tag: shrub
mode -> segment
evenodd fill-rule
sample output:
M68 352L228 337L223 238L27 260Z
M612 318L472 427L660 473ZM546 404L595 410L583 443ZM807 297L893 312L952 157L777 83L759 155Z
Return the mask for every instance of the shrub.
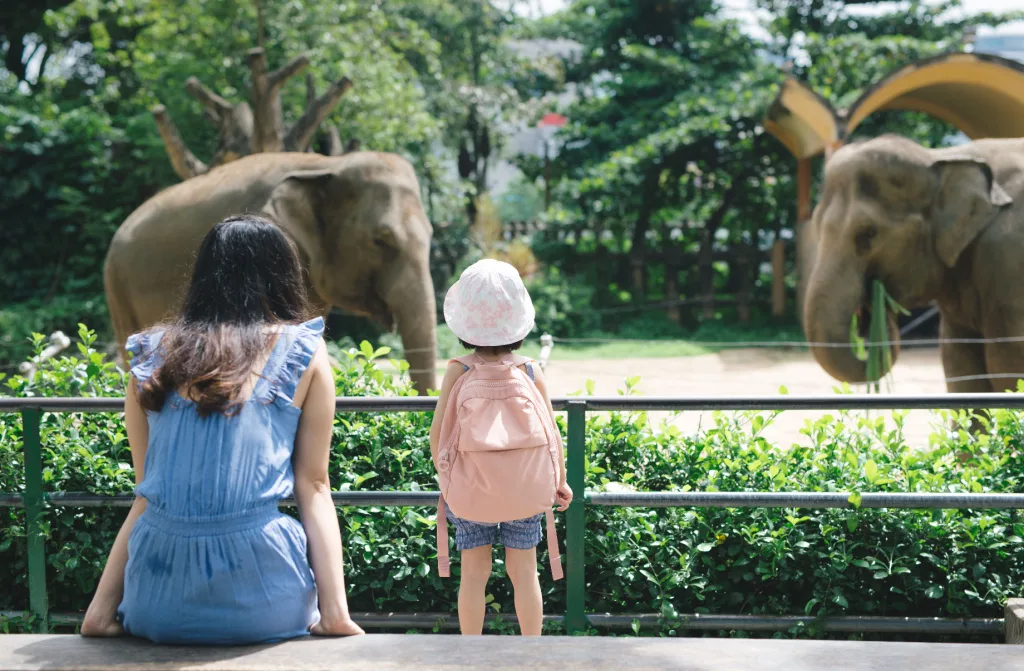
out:
M699 509L587 508L587 609L593 612L630 613L657 612L665 616L663 633L672 633L676 613L806 614L813 634L815 617L832 614L950 617L997 617L1006 598L1017 594L1024 577L1024 526L1012 511ZM902 436L903 412L888 416L838 412L806 424L800 444L782 449L762 437L774 413L716 413L701 432L686 435L670 423L655 424L645 412L592 414L586 427L588 489L655 491L852 491L960 492L1016 492L1024 485L1023 429L1018 412L994 411L986 432L974 438L963 429L937 431L928 450L911 447ZM354 610L450 612L456 607L457 579L441 580L436 576L433 508L369 506L342 510L350 604ZM427 438L430 414L339 414L331 463L332 485L338 489L427 490L435 488ZM131 492L133 481L122 421L118 414L45 414L42 423L45 489L109 494ZM49 597L53 611L81 611L86 607L125 509L53 508L46 524ZM120 396L125 376L94 349L94 334L82 328L78 354L48 361L33 379L14 377L4 383L14 396ZM24 517L20 510L0 508L0 610L22 610L28 603ZM408 380L383 372L376 364L390 352L365 344L342 353L336 380L340 395L411 395ZM17 415L0 415L0 492L22 490L21 424ZM498 613L512 612L514 602L497 552L489 608ZM541 581L549 613L565 610L565 585L552 583L542 564ZM962 413L939 413L938 420L965 428L970 418Z
M601 323L599 315L591 307L593 290L590 286L567 279L555 266L549 266L543 274L538 274L528 280L526 285L536 310L536 326L535 335L546 334L565 338L591 336L600 329Z

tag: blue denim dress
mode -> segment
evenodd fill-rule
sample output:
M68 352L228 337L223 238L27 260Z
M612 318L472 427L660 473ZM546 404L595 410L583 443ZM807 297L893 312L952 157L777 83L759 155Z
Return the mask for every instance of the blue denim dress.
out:
M144 477L135 494L146 499L147 508L130 533L123 599L117 613L127 633L161 643L190 644L240 644L276 641L305 635L319 619L315 584L307 554L306 536L300 523L279 511L278 501L293 495L294 477L291 460L300 412L292 403L296 387L317 348L323 332L322 318L283 328L251 397L234 417L213 414L202 419L190 401L170 392L161 411L148 413L149 438ZM147 380L161 364L160 331L132 335L125 347L134 354L130 370L139 381Z

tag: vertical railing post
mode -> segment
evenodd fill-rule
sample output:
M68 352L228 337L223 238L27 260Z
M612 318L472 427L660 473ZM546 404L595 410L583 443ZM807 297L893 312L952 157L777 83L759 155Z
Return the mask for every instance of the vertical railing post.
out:
M26 407L21 411L23 432L25 489L24 499L27 541L29 602L30 610L37 620L37 628L42 633L46 633L48 626L48 602L46 588L46 566L44 534L41 526L44 514L42 463L40 428L41 410Z
M574 500L566 514L567 538L567 608L565 622L567 633L573 634L585 631L587 623L585 613L585 452L586 400L569 400L568 407L567 481L574 494Z

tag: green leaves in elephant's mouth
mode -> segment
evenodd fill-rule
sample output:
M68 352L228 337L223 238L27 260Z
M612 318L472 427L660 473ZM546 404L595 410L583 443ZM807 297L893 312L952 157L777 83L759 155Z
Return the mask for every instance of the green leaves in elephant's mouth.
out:
M872 280L870 299L851 317L850 332L850 343L856 357L867 364L866 378L869 383L869 390L879 391L879 380L893 367L893 343L898 336L894 334L890 337L888 323L890 315L897 313L907 315L911 314L890 296L881 280Z

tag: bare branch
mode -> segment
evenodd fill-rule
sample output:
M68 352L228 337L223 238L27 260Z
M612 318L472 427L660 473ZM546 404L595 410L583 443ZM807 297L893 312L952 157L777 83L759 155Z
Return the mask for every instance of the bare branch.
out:
M306 109L308 109L314 104L316 97L316 92L315 79L313 73L307 73L306 78Z
M164 105L156 105L151 110L173 168L182 179L188 179L194 176L206 173L209 169L203 162L196 158L192 152L188 149L181 137L179 132L167 113Z
M332 125L328 129L328 156L339 156L345 153L343 142L342 142L338 128Z
M309 145L317 129L344 95L352 88L352 82L347 77L343 78L333 83L323 95L317 98L288 132L284 145L287 151L304 151Z
M248 61L251 72L251 86L250 101L253 113L254 129L252 140L252 153L258 153L280 151L283 122L280 118L280 103L278 97L277 114L275 114L274 96L271 95L265 51L263 48L253 48L248 53Z
M301 54L284 66L276 70L269 75L269 87L270 91L275 93L279 90L286 80L301 73L309 64L309 57L305 54Z
M233 105L203 85L196 77L192 76L187 79L185 83L185 88L187 93L202 104L209 119L214 123L220 123L223 117L231 112Z

